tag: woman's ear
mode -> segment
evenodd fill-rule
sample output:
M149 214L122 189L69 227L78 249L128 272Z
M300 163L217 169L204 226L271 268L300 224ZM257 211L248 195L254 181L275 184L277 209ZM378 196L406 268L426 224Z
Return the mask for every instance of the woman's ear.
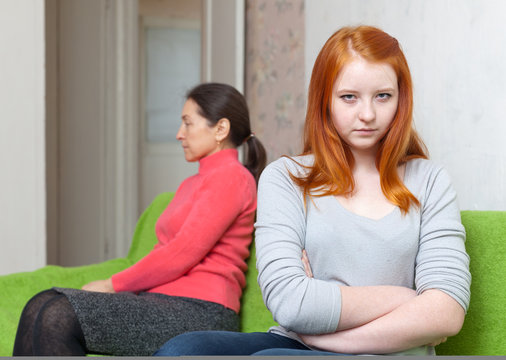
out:
M219 143L220 142L224 141L229 135L230 131L230 121L226 118L222 118L216 123L215 127L216 135L216 139Z

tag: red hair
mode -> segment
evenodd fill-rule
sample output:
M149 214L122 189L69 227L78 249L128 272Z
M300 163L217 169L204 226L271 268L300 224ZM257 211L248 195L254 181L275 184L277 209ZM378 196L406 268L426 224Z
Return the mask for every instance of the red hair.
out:
M413 93L411 77L407 62L397 40L379 29L368 26L342 28L330 37L321 50L314 64L308 91L308 103L304 133L304 147L303 154L313 154L314 162L305 176L299 177L291 174L292 179L302 188L305 196L347 195L352 193L355 185L352 173L354 159L349 147L339 136L331 118L332 90L336 79L345 65L358 56L372 63L386 63L392 66L397 76L399 95L397 112L386 134L382 140L376 158L376 166L379 172L382 191L388 200L399 207L404 214L408 212L411 205L419 206L419 201L406 187L399 177L397 169L399 165L413 158L427 158L425 146L414 129L412 120L413 106Z

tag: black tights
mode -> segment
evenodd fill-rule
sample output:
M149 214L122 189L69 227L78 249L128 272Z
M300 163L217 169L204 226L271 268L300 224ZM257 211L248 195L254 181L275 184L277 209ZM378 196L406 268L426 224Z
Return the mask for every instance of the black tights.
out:
M74 310L66 296L53 290L46 290L32 297L25 307L21 315L15 340L13 352L13 356L53 355L54 356L82 356L86 354L86 348L84 335Z

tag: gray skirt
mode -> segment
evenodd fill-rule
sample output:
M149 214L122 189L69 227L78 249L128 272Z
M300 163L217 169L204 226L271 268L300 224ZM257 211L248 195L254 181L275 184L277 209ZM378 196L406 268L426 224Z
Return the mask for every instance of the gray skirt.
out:
M52 288L56 291L65 295L74 309L84 334L87 350L92 353L99 354L130 356L147 356L151 355L168 340L173 337L186 332L202 330L216 330L239 331L239 318L238 314L220 304L187 297L168 296L163 294L142 292L138 294L129 292L109 293L92 292L75 289L59 288Z

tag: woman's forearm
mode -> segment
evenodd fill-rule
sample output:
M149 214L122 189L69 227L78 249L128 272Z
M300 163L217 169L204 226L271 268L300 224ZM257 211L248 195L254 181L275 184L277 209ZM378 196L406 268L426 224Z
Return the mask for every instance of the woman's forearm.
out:
M416 297L416 293L413 289L397 286L377 286L349 287L341 286L341 314L339 324L336 330L344 330L358 327L374 320L392 311L412 299Z
M464 318L464 310L453 298L439 290L428 290L387 314L367 324L351 329L323 335L301 336L302 340L312 347L334 352L354 354L381 354L397 352L436 342L446 337L455 335L461 328Z
M416 296L416 292L412 289L398 286L362 286L352 287L340 286L341 302L340 320L336 330L343 330L358 327L384 315ZM313 274L307 253L304 249L302 255L302 261L305 273L309 278L313 278Z

